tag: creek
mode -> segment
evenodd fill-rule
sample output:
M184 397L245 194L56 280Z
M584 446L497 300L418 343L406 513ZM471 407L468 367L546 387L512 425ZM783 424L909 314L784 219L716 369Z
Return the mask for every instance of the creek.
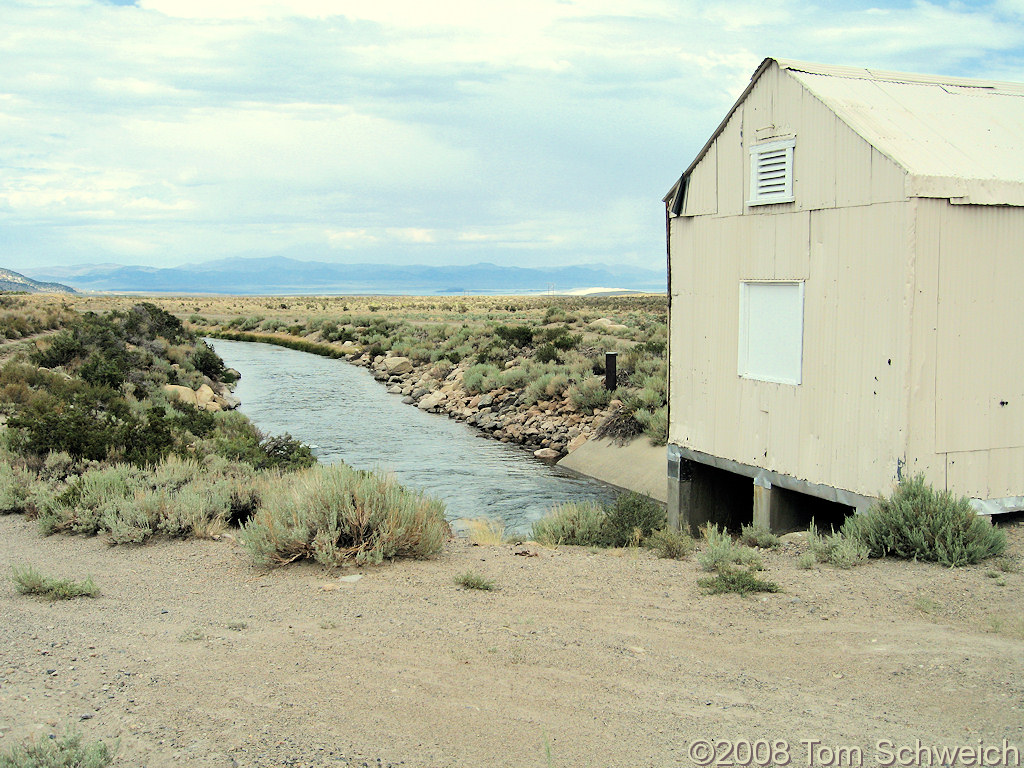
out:
M227 365L243 374L234 391L241 402L240 410L263 432L277 435L286 433L310 445L321 463L343 461L354 468L390 471L404 484L445 500L449 520L485 517L503 522L509 530L523 533L550 507L561 502L587 500L606 501L614 497L614 488L534 458L530 451L486 437L478 430L440 414L431 414L402 403L364 368L346 362L267 344L207 339Z

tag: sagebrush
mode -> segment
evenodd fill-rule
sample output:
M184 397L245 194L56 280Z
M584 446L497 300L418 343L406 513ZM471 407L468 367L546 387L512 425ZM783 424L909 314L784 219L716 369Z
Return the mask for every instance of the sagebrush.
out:
M715 524L708 523L701 527L701 532L704 544L700 553L697 558L702 570L710 572L722 570L736 564L743 565L754 570L761 570L762 562L759 554L749 547L736 544L729 533Z
M16 745L0 753L0 768L106 768L113 761L116 748L112 749L100 741L84 743L81 734L70 730L62 736L53 738L41 737L22 745Z
M477 572L470 570L458 575L455 579L455 583L464 588L485 591L492 591L496 589L496 584L490 579Z
M888 556L937 562L951 567L974 563L1001 554L1007 545L1005 533L977 514L966 497L958 497L948 491L939 491L931 487L922 474L901 481L890 497L880 499L866 513L849 517L842 527L842 534L863 544L874 558Z
M596 502L570 502L553 507L545 516L534 522L531 536L538 542L549 545L565 544L585 546L618 547L642 544L652 533L664 527L666 518L665 510L658 502L640 494L631 492L619 494L611 504L600 504Z
M23 566L12 566L12 574L11 579L20 593L39 596L54 600L66 600L78 597L88 597L93 598L99 596L99 590L90 576L80 582L70 579L59 579L47 576L43 574L30 565Z
M441 501L401 486L393 477L379 473L353 469L343 464L317 467L263 481L260 487L261 504L241 530L242 542L258 565L279 565L302 559L311 559L332 567L346 562L375 563L400 557L425 558L439 551L450 532Z
M776 593L780 591L780 587L775 583L758 577L748 570L733 568L725 568L720 570L713 576L705 577L698 580L698 584L705 594L716 594L735 593L745 596L751 593L760 592Z

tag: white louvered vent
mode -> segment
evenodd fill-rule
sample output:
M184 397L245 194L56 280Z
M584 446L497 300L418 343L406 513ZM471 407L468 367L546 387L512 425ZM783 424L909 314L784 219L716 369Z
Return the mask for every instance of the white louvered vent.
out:
M793 161L795 145L795 139L785 139L755 145L750 148L750 193L747 205L761 205L790 202L794 202L793 181Z

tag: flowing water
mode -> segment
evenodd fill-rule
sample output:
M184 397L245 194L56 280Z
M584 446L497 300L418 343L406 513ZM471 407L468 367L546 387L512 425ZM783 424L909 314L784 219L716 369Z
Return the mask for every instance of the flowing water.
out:
M227 364L243 374L235 389L242 410L265 434L288 434L312 446L317 457L325 464L341 460L358 469L380 469L394 473L402 483L445 500L449 519L485 517L502 521L508 528L523 532L553 504L580 499L607 500L615 493L609 486L537 460L525 449L484 437L477 430L443 415L426 413L387 393L366 369L345 362L266 344L208 339Z

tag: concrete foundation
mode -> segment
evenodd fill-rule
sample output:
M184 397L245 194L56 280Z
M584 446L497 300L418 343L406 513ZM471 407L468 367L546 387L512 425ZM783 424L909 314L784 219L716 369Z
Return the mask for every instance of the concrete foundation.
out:
M735 531L745 524L757 524L777 533L806 529L813 522L817 528L827 531L840 525L847 515L865 506L861 497L854 498L852 504L782 487L773 483L769 474L752 467L736 466L748 471L740 473L687 458L671 445L668 452L668 522L670 526L696 534L701 525L709 522ZM804 485L808 491L821 490L818 486Z
M681 460L676 478L670 473L668 485L668 524L695 534L704 523L712 523L727 529L737 529L749 519L751 501L750 480L746 478L692 461Z

